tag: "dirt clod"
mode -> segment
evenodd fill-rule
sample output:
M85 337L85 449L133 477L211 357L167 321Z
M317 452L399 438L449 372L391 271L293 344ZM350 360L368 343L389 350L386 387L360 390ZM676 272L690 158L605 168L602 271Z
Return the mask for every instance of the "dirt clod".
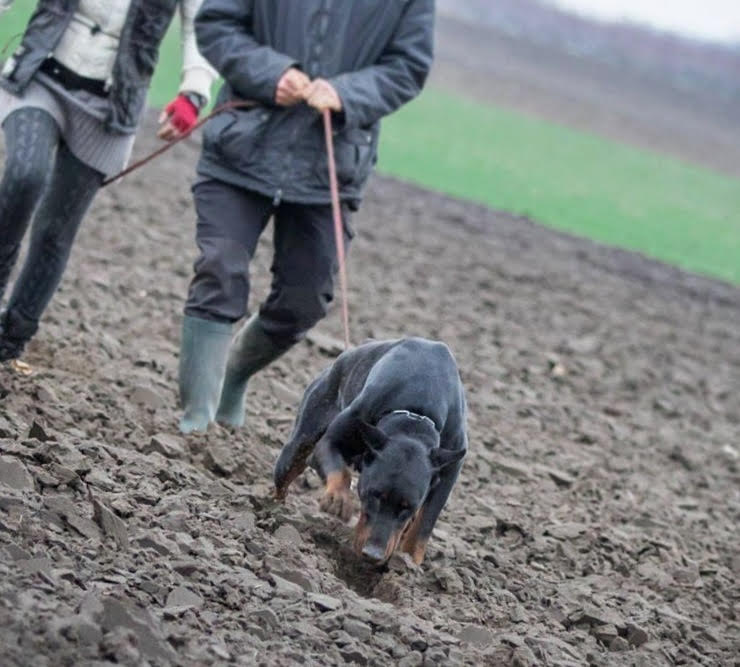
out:
M0 457L0 484L13 489L22 490L26 489L30 490L34 488L34 482L32 477L25 466L19 461L10 457Z
M181 439L173 434L163 433L153 435L146 451L156 451L168 458L181 458L185 456L186 452L185 448Z
M342 604L341 600L327 595L312 593L308 598L320 611L334 611L341 608Z
M421 667L424 663L424 657L422 653L418 651L412 651L398 661L398 667Z
M94 513L93 518L106 536L112 537L119 548L124 549L128 548L128 535L125 523L110 509L97 499L92 500Z
M233 454L227 446L219 445L210 445L205 449L203 460L205 467L215 473L227 477L232 475L238 467L238 462L234 459Z
M485 627L470 624L466 626L459 632L458 637L461 641L475 646L482 647L488 646L493 641L494 637L493 633Z
M35 439L41 442L45 442L52 439L52 437L43 426L36 421L33 421L28 433L28 438Z
M185 586L178 586L171 591L167 598L165 605L167 607L199 607L203 605L203 601L201 597Z
M626 638L630 645L637 647L641 646L647 642L649 638L647 632L639 626L629 623L626 626L626 631L627 633Z
M616 637L611 640L609 644L609 648L611 651L618 652L628 651L630 649L630 645L628 641L621 637Z
M366 624L354 619L349 618L345 619L343 627L346 632L360 641L366 641L372 637L372 628Z
M129 396L129 399L133 404L141 406L148 409L155 410L159 409L165 406L165 401L162 395L158 392L150 387L141 385L133 388Z

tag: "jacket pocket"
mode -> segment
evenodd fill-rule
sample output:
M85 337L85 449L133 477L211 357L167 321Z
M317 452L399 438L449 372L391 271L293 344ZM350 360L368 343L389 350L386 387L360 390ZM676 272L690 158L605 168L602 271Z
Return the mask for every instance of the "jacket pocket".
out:
M203 143L204 150L214 153L224 162L237 169L244 169L254 164L256 160L256 152L271 114L263 108L256 108L245 111L227 111L219 114L209 121L204 128Z
M334 149L338 184L345 187L354 185L361 186L369 176L376 157L378 131L376 127L368 129L354 128L347 130L336 132L334 136ZM328 170L328 159L325 151L322 151L316 166L318 176L324 184L328 185L329 181Z

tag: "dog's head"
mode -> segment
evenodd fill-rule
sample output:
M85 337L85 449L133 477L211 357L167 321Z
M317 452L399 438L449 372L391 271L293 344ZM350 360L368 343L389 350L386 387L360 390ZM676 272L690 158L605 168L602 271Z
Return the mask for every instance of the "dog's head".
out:
M355 535L355 549L366 558L380 564L386 562L396 549L403 535L421 510L428 493L438 480L442 469L459 461L465 454L465 450L453 451L440 448L438 434L435 446L431 447L406 433L388 435L380 429L367 423L362 423L357 430L365 447L358 484L361 512Z

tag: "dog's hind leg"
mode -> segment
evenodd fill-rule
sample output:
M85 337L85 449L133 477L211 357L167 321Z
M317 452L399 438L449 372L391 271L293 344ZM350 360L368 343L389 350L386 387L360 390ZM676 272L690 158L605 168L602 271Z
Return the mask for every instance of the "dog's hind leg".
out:
M287 443L283 446L275 466L273 475L276 496L279 500L284 498L290 485L303 471L317 443L339 411L336 402L336 387L332 386L331 367L313 381L305 392L292 433Z

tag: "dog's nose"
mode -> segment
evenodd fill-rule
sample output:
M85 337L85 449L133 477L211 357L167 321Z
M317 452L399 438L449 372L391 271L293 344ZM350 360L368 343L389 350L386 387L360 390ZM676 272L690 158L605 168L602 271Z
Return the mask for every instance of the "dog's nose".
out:
M375 562L379 562L383 560L385 556L384 549L377 545L373 544L366 544L362 551L362 555L366 558Z

